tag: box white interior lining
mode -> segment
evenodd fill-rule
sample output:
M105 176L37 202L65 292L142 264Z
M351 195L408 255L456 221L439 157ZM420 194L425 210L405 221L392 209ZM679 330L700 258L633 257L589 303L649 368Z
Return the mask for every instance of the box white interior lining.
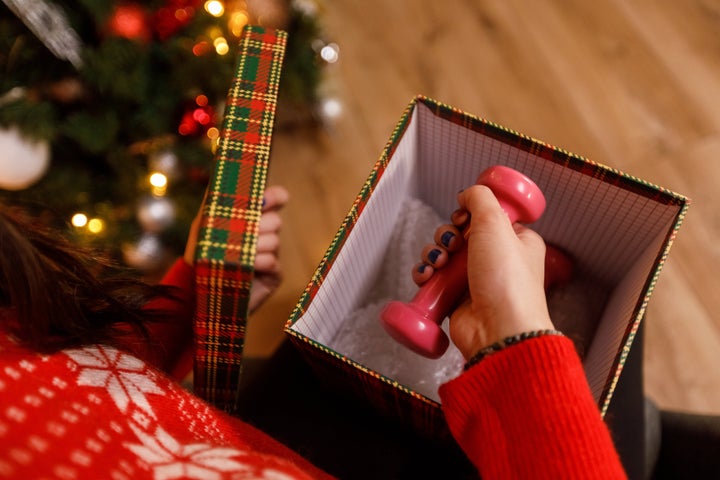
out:
M398 199L398 193L415 194L414 182L412 169L402 167L409 162L414 154L417 132L416 128L409 128L404 134L383 176L383 180L373 193L353 229L335 260L312 303L300 321L296 322L292 328L296 331L322 344L329 343L344 318L362 303L377 276L402 203Z

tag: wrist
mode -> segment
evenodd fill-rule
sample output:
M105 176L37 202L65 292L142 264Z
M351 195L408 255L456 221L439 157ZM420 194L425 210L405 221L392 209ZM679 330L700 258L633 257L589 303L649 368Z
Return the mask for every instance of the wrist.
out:
M537 309L524 312L517 312L513 315L510 315L495 322L495 327L488 337L488 343L492 343L500 341L503 339L527 332L534 331L552 330L555 328L550 318L549 313L538 314ZM484 345L478 346L483 347Z
M481 349L509 338L526 332L552 330L555 328L546 309L543 311L539 308L513 311L509 308L501 309L505 314L494 314L486 312L481 316L475 316L472 323L466 323L465 338L461 350L467 359Z
M463 370L467 370L487 357L504 349L510 346L515 345L529 339L549 335L563 336L563 333L554 329L542 329L523 332L510 336L504 338L479 350L478 352L471 356L465 365Z

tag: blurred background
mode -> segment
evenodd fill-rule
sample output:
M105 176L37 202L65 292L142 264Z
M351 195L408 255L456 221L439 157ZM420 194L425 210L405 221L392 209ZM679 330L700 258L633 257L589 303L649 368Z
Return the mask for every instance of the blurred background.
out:
M238 26L248 22L286 29L290 34L271 158L269 184L283 184L292 194L284 213L282 258L286 280L276 295L250 318L245 353L251 357L269 356L284 339L284 325L408 103L418 93L692 198L693 202L658 281L646 313L645 380L647 393L660 407L720 415L720 242L720 215L717 208L720 167L720 2L709 0L582 1L380 0L262 0L234 1L167 0L148 2L38 1L24 2L5 0L0 6L0 190L3 198L46 204L75 226L77 239L106 249L152 278L181 250L188 223L197 209L211 164L213 143L234 60L232 50ZM49 7L52 26L33 34L31 11Z

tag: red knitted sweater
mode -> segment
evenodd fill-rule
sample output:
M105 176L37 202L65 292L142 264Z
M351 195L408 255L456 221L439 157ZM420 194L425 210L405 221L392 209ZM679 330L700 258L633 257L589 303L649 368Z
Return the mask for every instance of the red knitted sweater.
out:
M95 345L66 350L50 355L40 355L21 346L9 335L0 329L0 478L224 479L317 479L332 478L292 451L245 423L214 409L185 390L167 373L180 362L190 327L187 305L162 302L154 306L176 310L181 323L156 329L152 335L167 348L141 349L138 342L121 347ZM560 337L541 337L496 353L442 388L443 407L453 434L485 478L622 478L624 474L607 431L594 404L571 343ZM180 286L188 301L192 296L192 269L178 261L163 282Z

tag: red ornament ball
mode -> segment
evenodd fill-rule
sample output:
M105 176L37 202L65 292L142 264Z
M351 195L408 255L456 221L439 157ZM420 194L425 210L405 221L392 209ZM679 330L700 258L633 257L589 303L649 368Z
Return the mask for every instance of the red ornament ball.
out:
M149 14L145 8L137 3L121 3L116 5L107 23L107 29L111 35L144 42L150 41L151 37L151 31L149 19Z

